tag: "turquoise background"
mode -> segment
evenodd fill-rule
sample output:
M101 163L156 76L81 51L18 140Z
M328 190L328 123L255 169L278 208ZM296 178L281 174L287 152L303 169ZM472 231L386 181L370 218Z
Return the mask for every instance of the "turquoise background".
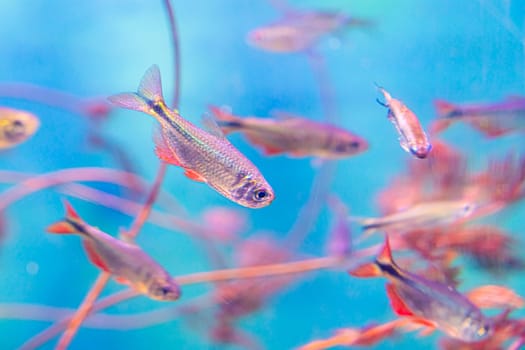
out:
M425 127L434 119L433 100L439 98L454 101L494 101L525 92L525 3L520 1L463 1L445 0L353 1L291 1L297 8L335 10L373 20L373 28L349 30L323 40L317 47L325 59L335 95L338 124L366 138L371 148L362 155L339 161L330 192L337 194L356 216L378 215L373 196L394 176L403 171L409 156L399 147L393 126L385 119L386 111L374 101L378 95L373 82L384 86L417 113ZM173 53L162 1L116 0L69 1L3 0L0 7L0 82L29 82L89 98L135 90L144 71L155 62L162 71L165 96L173 95ZM228 105L239 115L267 116L276 108L321 121L322 109L317 82L304 54L273 54L257 50L244 42L247 31L276 20L280 15L267 1L214 0L174 1L181 43L181 114L197 124L209 104ZM70 308L78 305L99 272L87 260L77 238L45 235L44 228L62 216L61 195L51 190L30 195L6 210L6 236L0 247L0 303L31 303ZM393 319L384 290L384 279L357 280L340 271L309 273L269 301L261 311L241 321L242 328L256 336L267 349L290 349L319 337L327 337L337 329ZM317 168L310 159L266 158L236 134L231 141L257 165L273 187L278 197L270 207L255 211L236 206L207 187L188 180L179 168L170 167L163 187L182 203L194 221L205 208L225 205L250 217L250 234L263 230L285 238L308 197ZM0 96L0 104L35 112L43 124L32 140L0 155L0 169L42 173L70 167L98 166L117 167L111 156L86 144L87 121L78 115L33 102ZM75 349L109 348L136 349L160 348L195 349L213 348L203 331L192 331L186 322L180 320L129 332L81 328L71 347ZM115 110L103 127L103 133L127 151L140 175L151 181L159 165L151 142L156 123L152 118L135 112ZM213 269L199 245L188 236L147 224L137 242L176 276ZM525 143L521 133L488 142L470 128L456 125L444 134L444 139L467 153L474 167L484 163L489 155L498 155L509 149L522 149ZM73 199L76 210L89 222L113 234L130 224L130 218L107 209ZM50 323L4 319L0 321L0 349L14 349ZM464 265L462 290L495 280L525 294L523 272L496 276L477 270L467 260L459 260ZM323 242L330 227L331 213L324 208L298 253L299 257L323 254ZM376 349L434 348L437 338L407 334L380 344ZM522 241L523 205L516 205L488 221L499 223ZM122 314L143 311L165 306L142 297L111 308L109 312ZM184 288L184 299L190 300L209 291L209 285ZM112 281L102 294L107 295L123 287ZM503 24L508 22L515 24L519 33L511 34ZM104 190L119 193L115 186L101 185ZM39 266L36 275L26 268L34 263ZM43 348L53 348L53 340Z

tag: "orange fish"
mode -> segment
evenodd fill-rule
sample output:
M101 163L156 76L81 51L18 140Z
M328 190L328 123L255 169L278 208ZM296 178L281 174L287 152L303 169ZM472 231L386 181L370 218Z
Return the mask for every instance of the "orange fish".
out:
M269 205L274 199L274 192L257 168L228 141L214 122L210 127L214 130L208 132L197 127L182 117L177 110L172 110L167 107L162 95L161 79L158 67L154 64L145 74L141 81L137 93L124 93L108 98L112 103L123 108L144 112L152 116L160 123L161 129L160 135L157 139L156 152L159 158L168 163L183 167L187 176L196 181L204 182L227 198L243 206L253 208L260 208Z
M177 300L181 294L179 286L166 270L150 257L137 245L119 240L105 233L83 221L68 202L64 201L67 216L61 221L51 225L47 228L47 232L58 234L80 234L84 240L84 246L89 258L94 265L111 274L119 281L128 284L136 290L153 299L164 301L170 301Z
M394 125L399 135L399 141L402 148L406 151L421 159L426 158L432 147L425 132L422 127L417 117L402 101L392 98L391 96L384 88L378 87L379 91L383 94L386 101L385 103L378 101L382 105L388 108L388 118Z
M332 125L313 121L294 115L280 113L277 119L250 117L241 118L226 112L214 106L209 106L223 132L227 134L233 132L242 132L250 142L262 148L266 155L290 154L295 157L306 157L311 156L328 159L334 159L348 157L365 151L368 147L367 142L362 138L348 131Z
M39 119L33 114L26 111L18 110L5 107L0 107L0 149L10 148L20 144L30 138L37 130L40 124Z

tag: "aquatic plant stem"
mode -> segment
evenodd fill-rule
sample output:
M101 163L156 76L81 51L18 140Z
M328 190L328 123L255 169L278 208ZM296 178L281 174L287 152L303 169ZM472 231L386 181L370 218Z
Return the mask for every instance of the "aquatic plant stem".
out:
M305 273L318 270L339 268L340 269L349 269L361 259L377 254L377 245L357 252L349 259L344 259L337 257L325 257L309 259L293 262L228 269L196 273L178 277L174 276L175 279L181 286L222 281L276 276ZM72 317L68 317L51 326L35 336L22 345L20 349L32 349L45 343L66 328ZM131 289L127 289L104 298L95 303L91 309L91 313L95 313L114 305L141 295L137 292Z
M109 280L110 274L106 272L102 272L97 279L93 287L91 288L83 302L69 323L65 332L58 342L57 349L62 350L66 349L70 344L83 321L88 315L93 306L94 303ZM165 176L167 164L161 161L155 180L142 209L134 220L129 231L123 235L127 240L132 241L137 236L145 222L157 197L160 190L161 184Z
M62 336L59 340L56 349L59 350L63 350L67 348L71 342L77 331L81 325L83 321L89 314L92 308L94 303L111 277L110 273L104 272L98 275L99 276L92 287L79 308L78 309L71 320L69 322L66 330Z
M173 47L174 63L174 85L173 106L175 109L179 109L180 91L180 81L181 77L180 62L180 50L179 39L176 21L173 8L170 0L164 0L163 2L166 9L171 34L171 38Z

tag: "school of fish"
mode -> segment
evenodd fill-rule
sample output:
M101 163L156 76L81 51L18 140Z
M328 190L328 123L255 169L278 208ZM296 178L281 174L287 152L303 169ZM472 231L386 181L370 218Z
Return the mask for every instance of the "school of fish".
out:
M46 320L53 325L28 339L16 339L19 349L36 349L60 333L57 349L73 348L75 334L87 327L116 330L142 329L181 318L207 347L232 346L244 349L265 349L267 337L247 331L242 320L271 307L271 299L285 293L285 289L299 284L303 274L328 269L345 277L354 288L366 290L376 276L387 280L379 295L391 305L378 322L353 326L352 310L342 311L348 322L335 330L305 330L295 348L305 350L374 346L406 337L415 345L420 338L434 335L433 344L440 349L491 350L525 350L525 302L521 280L515 285L502 278L525 270L522 245L523 239L507 231L503 221L515 216L522 218L519 206L525 196L525 158L517 146L503 153L482 154L481 169L467 149L446 138L447 132L463 123L475 129L486 142L501 143L525 131L525 96L511 96L495 102L449 102L435 96L433 120L408 106L416 105L414 96L398 96L394 87L384 88L371 81L370 89L386 112L371 100L358 102L375 106L377 112L365 121L389 129L393 123L398 139L364 136L345 121L324 116L302 115L292 111L274 110L271 117L260 117L256 110L244 116L234 114L226 103L203 106L202 128L192 123L175 98L172 105L164 98L160 68L154 63L144 74L135 92L115 93L104 98L80 98L69 93L24 83L0 84L0 97L39 103L85 117L89 126L85 142L111 156L119 170L102 167L72 168L70 173L58 171L39 175L0 169L0 178L11 186L0 194L0 245L17 221L6 209L29 194L46 189L54 190L53 205L61 201L66 213L60 221L50 220L44 242L68 241L67 234L80 236L91 272L100 272L99 278L75 311L42 312L39 305L0 303L0 319ZM265 227L250 227L248 217L253 211L262 216L265 224L276 221L269 213L279 203L296 196L276 176L295 177L293 165L309 157L317 173L329 172L331 165L358 160L371 152L376 144L384 145L404 159L404 173L389 174L387 186L374 194L364 192L348 173L344 181L360 192L359 202L372 199L379 214L366 216L354 211L347 196L331 188L328 180L313 184L311 196L297 212L296 223L286 235L277 235ZM338 11L297 9L283 1L274 1L279 19L250 30L243 40L259 54L294 54L320 64L322 42L358 31L367 32L381 25L381 20L363 18ZM104 122L116 112L132 120L135 116L125 110L140 112L154 117L156 130L153 140L140 140L140 148L153 149L160 168L150 188L137 169L133 151L118 146L103 131ZM49 128L45 114L1 105L0 110L0 149L8 156L37 145L39 130ZM182 268L142 248L136 237L146 222L168 230L183 232L196 248L199 254L163 244L161 234L152 238L159 247L185 261L190 269L200 253L211 268L202 272L182 274ZM114 236L83 220L69 201L74 197L132 217L130 229ZM168 165L184 171L185 179L175 169L177 186L196 191L199 181L216 201L227 199L222 207L198 202L203 214L198 218L185 209L185 198L175 198L162 182ZM163 301L163 310L105 314L103 309L140 295L147 301ZM309 234L325 208L332 218L332 225L325 230L324 243L313 258ZM99 299L106 277L117 281L122 291ZM113 192L83 183L100 182L121 186L123 191ZM277 175L266 168L265 162L287 161ZM113 216L93 216L88 222L106 226ZM205 283L207 290L198 297L188 287ZM469 278L473 268L481 270L480 277ZM250 153L250 145L260 150L259 158ZM170 0L165 0L166 11L173 16ZM154 339L149 341L152 347L166 346ZM352 171L370 174L369 170L356 167ZM173 343L169 346L179 348L186 344ZM170 33L178 39L174 24ZM179 61L175 60L175 72L179 72ZM316 317L308 317L315 327ZM335 291L350 298L346 291ZM242 141L233 138L242 133ZM76 276L82 271L68 271ZM321 98L324 91L320 78Z

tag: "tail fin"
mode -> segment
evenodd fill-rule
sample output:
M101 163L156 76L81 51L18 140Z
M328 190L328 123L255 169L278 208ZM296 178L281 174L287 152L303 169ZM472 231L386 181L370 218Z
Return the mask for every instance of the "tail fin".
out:
M385 234L385 243L381 251L376 259L376 261L380 264L384 265L395 266L392 255L390 245L389 239L388 235Z
M442 117L444 117L448 116L458 109L457 106L449 102L442 100L436 99L438 100L434 100L434 106L438 115Z
M223 133L226 134L237 131L243 128L243 124L240 118L216 106L210 105L208 107L212 113Z
M348 272L349 274L355 277L360 277L364 278L371 277L375 277L384 275L383 265L387 266L391 266L394 270L398 270L392 258L390 246L388 236L386 236L384 245L375 262L367 263L361 265L354 269ZM386 272L387 274L390 272Z
M111 96L107 99L112 103L117 106L127 109L148 113L151 109L151 105L164 101L162 91L161 78L159 69L157 65L152 65L145 73L138 87L137 93L123 93Z
M47 227L46 231L50 233L59 234L65 234L84 233L74 224L83 222L79 215L76 212L68 201L64 199L63 202L65 207L66 213L66 217L61 221L55 223Z

